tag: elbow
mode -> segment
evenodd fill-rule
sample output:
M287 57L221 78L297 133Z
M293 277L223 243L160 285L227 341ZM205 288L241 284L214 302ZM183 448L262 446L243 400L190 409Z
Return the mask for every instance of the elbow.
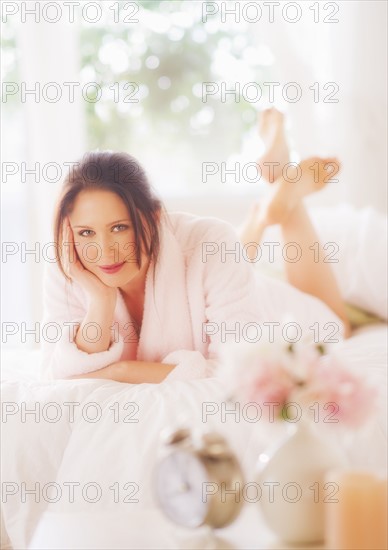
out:
M347 324L344 329L344 338L347 339L352 335L352 330L350 324Z
M343 335L344 339L348 339L352 334L352 328L349 320L347 316L345 315L346 316L342 316L341 319L343 326Z

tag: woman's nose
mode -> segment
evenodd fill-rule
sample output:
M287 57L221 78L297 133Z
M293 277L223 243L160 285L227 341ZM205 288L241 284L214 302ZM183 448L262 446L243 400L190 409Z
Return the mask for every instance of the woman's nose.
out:
M102 237L99 242L99 253L102 260L107 261L107 265L117 260L116 255L117 257L117 251L118 245L115 241L113 234L112 236Z

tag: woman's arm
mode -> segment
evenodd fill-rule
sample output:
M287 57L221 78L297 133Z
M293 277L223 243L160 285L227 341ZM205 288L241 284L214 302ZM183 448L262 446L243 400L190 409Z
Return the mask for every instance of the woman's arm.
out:
M113 322L116 298L108 297L101 297L90 302L87 313L82 322L77 332L75 339L75 343L80 350L90 354L108 350L111 344L112 332L111 326ZM87 334L87 329L90 325L97 327L100 333L100 337L95 341L91 341L91 336Z
M98 370L82 375L71 376L67 379L90 378L105 379L134 384L141 383L161 383L169 373L174 369L176 365L154 362L132 361L128 360L126 361L120 361Z

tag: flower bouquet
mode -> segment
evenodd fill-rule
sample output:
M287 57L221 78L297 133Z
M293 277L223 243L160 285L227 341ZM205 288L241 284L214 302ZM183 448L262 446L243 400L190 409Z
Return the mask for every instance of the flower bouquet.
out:
M229 346L222 362L222 376L227 388L228 398L256 404L263 409L272 410L268 421L279 420L295 421L305 412L317 422L323 412L328 423L340 423L344 426L355 428L361 425L376 409L377 389L368 385L361 377L351 372L341 359L333 353L328 355L324 344L317 344L310 341L293 343L264 341L256 344L246 343Z

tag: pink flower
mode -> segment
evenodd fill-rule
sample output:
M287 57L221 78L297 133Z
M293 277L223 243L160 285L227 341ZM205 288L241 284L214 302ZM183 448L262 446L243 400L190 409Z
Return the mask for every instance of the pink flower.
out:
M257 365L257 371L250 381L249 385L243 388L245 396L249 401L255 401L260 404L269 403L276 403L282 406L286 403L289 395L293 387L293 382L288 372L284 369L279 361L267 359L262 359L258 358Z
M306 388L305 397L309 397L311 402L318 401L324 406L326 405L327 414L333 413L332 420L337 419L339 423L343 423L352 427L356 427L360 425L376 410L377 388L373 388L364 383L361 377L356 375L351 372L336 358L331 355L322 357L316 370L314 378L308 388ZM333 407L328 406L329 403L334 403Z

